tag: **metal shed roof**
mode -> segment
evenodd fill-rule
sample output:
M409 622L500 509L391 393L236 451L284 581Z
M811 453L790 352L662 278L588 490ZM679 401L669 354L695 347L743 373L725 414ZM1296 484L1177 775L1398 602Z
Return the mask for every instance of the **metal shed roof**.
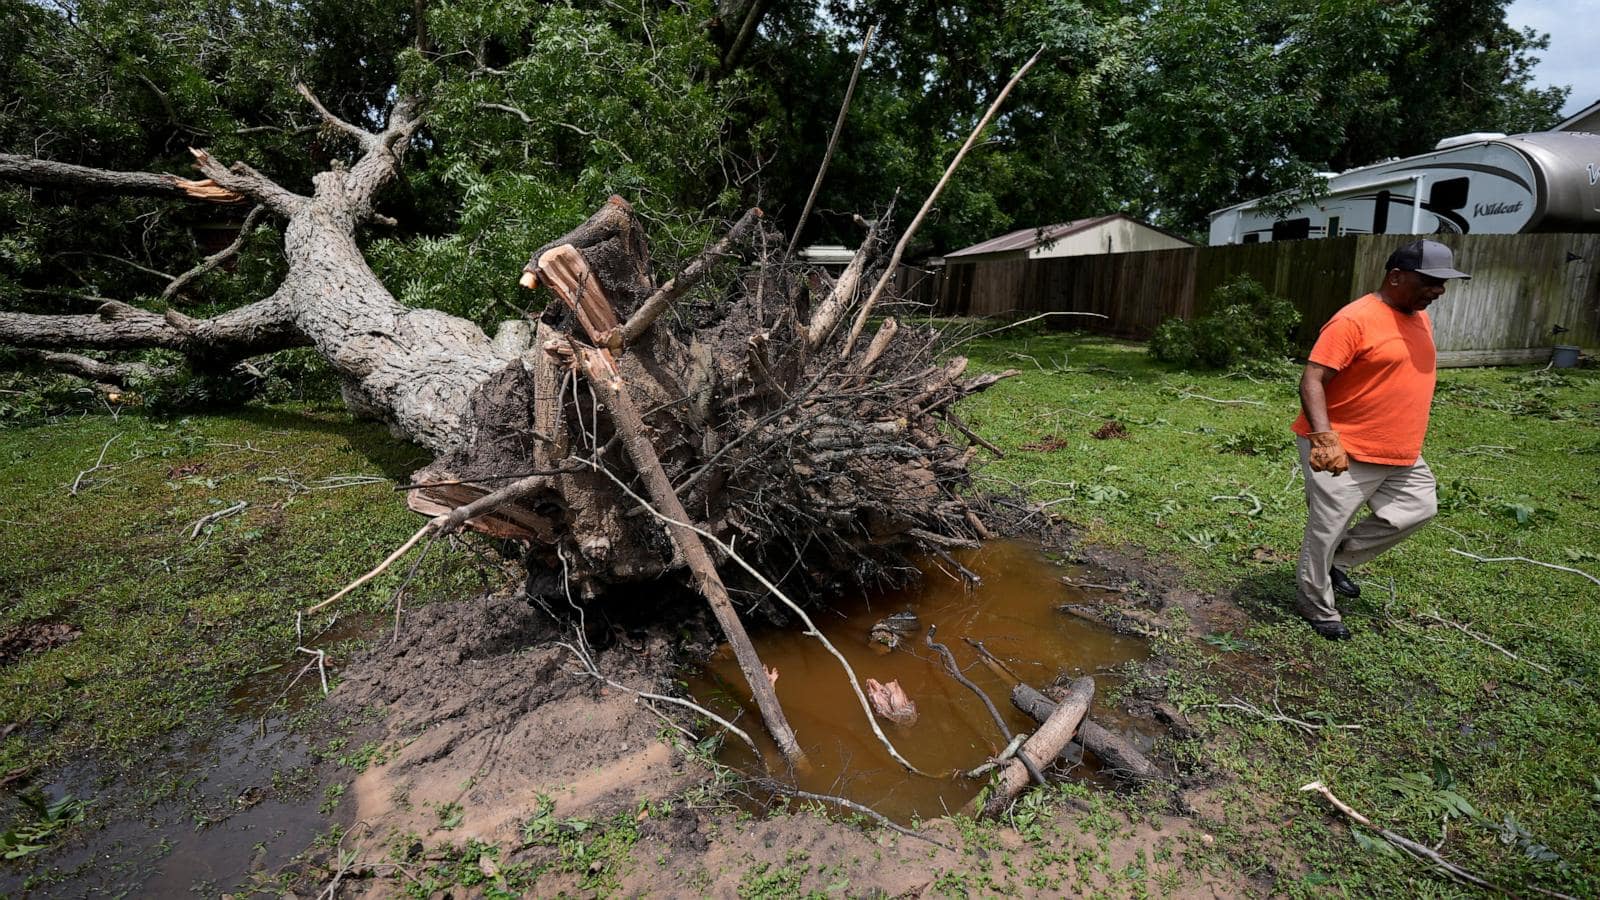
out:
M947 254L946 259L1031 249L1042 243L1048 243L1081 231L1121 218L1137 222L1121 212L1107 215L1070 221L1038 228L1020 229Z

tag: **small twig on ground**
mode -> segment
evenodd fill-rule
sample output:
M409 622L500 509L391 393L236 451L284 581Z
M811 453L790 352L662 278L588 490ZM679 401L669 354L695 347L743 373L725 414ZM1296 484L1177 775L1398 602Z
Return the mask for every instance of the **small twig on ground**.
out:
M1467 557L1481 563L1512 562L1521 562L1565 572L1578 575L1600 586L1600 579L1583 571L1573 568L1540 561L1520 556L1506 557L1484 557L1451 547L1450 552Z
M98 470L105 467L103 463L106 453L111 443L121 436L120 432L107 439L103 446L95 464L88 469L79 472L70 488L69 495L76 496L85 477Z
M223 442L209 442L206 446L227 449L239 452L251 452L269 455L276 455L282 451L265 449L254 446L253 442L247 441L242 444Z
M304 615L314 613L336 601L381 573L407 552L420 540L432 531L435 523L431 520L420 528L399 548L376 567L327 599L304 611Z
M1255 516L1260 514L1263 508L1259 499L1253 494L1248 491L1241 491L1235 495L1230 495L1214 496L1209 499L1213 502L1222 501L1231 501L1236 500L1247 501L1253 504L1253 509L1242 514L1248 516Z
M1070 587L1096 589L1113 593L1124 593L1129 589L1125 587L1099 583L1081 582L1074 582L1064 576L1059 579L1063 584Z
M1180 400L1198 399L1222 405L1246 405L1265 406L1265 402L1248 399L1219 399L1188 391L1180 391L1178 395Z
M326 657L326 651L321 649L312 650L303 646L299 646L295 649L299 652L305 653L315 657L314 661L318 669L321 682L322 691L325 696L329 693L329 689L327 681L325 665Z
M355 827L341 834L335 848L334 856L337 866L332 879L328 885L318 896L318 900L334 900L338 895L338 888L344 876L354 864L358 855L353 851L347 854L343 849L344 839L360 827L370 832L370 825L364 821L357 823Z
M1273 705L1275 712L1268 712L1253 704L1234 696L1230 698L1230 702L1201 704L1196 708L1221 708L1238 710L1271 722L1279 722L1290 725L1309 735L1320 729L1361 730L1362 726L1353 724L1349 725L1337 724L1317 724L1289 716L1283 712L1275 700Z
M584 669L583 673L613 688L647 700L667 703L683 707L701 715L737 736L746 743L758 759L764 759L750 735L726 719L691 701L679 698L642 691L629 687L604 676L591 659L587 657L576 647L566 642L557 642L557 645L569 650L577 658Z
M318 479L305 489L314 491L321 490L332 490L365 485L386 483L391 480L385 476L356 474L326 476Z
M769 779L754 779L750 783L775 793L785 794L803 799L835 804L867 816L879 824L896 832L934 845L947 850L953 850L953 848L932 838L897 824L869 807L846 798L803 791Z
M1420 860L1430 863L1455 881L1489 891L1511 895L1511 892L1445 859L1432 849L1378 826L1334 795L1328 787L1318 780L1299 788L1303 792L1317 792L1339 812L1353 822L1372 830L1393 846ZM1524 886L1543 895L1571 900L1575 900L1568 895L1543 889L1530 885Z
M218 510L203 516L194 523L190 535L191 540L197 538L205 527L222 519L242 512L248 505L247 501L242 500L224 509Z
M1432 613L1417 613L1416 618L1428 620L1451 627L1513 660L1521 662L1547 674L1556 675L1552 669L1542 664L1525 659L1512 652L1485 636L1473 631L1464 625L1441 617Z

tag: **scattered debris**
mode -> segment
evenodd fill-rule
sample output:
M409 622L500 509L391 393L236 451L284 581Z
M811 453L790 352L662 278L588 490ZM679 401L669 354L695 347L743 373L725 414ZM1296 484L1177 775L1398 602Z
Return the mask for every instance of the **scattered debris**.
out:
M1126 439L1129 435L1127 428L1117 420L1108 420L1092 433L1093 437L1100 440L1113 439Z

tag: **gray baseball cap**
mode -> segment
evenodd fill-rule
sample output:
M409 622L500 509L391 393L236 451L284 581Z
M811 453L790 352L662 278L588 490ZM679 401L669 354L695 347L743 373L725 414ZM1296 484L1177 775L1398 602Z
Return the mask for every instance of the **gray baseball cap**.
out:
M1385 270L1413 271L1439 279L1471 279L1470 275L1453 268L1453 254L1450 248L1439 242L1423 239L1406 244L1393 252L1386 263Z

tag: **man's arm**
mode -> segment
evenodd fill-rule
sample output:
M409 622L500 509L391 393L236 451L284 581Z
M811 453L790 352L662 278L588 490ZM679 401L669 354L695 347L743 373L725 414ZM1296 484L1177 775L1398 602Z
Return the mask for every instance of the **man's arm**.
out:
M1332 430L1327 412L1326 395L1326 384L1337 374L1338 370L1313 362L1308 362L1303 373L1299 389L1302 407L1312 432L1327 432Z
M1309 462L1310 468L1315 471L1324 471L1336 476L1346 471L1349 466L1349 459L1336 432L1332 430L1327 410L1326 385L1336 375L1338 370L1313 362L1308 362L1301 379L1300 394L1303 409L1312 432L1306 437L1312 445Z

